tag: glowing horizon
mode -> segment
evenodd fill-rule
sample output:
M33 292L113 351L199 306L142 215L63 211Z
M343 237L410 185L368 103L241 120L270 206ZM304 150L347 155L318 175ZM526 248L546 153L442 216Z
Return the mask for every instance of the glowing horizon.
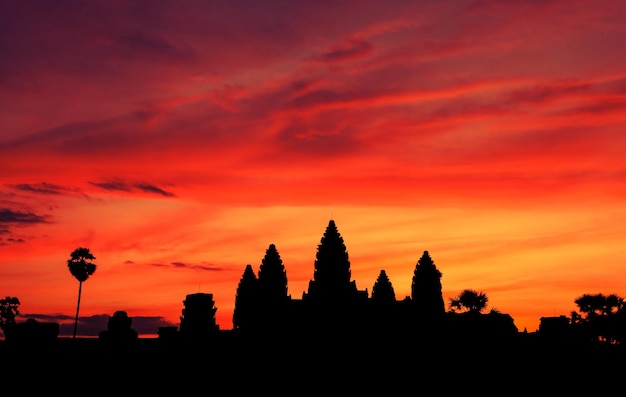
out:
M626 260L624 256L626 175L626 54L619 45L626 40L625 6L616 2L553 1L548 3L463 1L439 2L292 3L188 2L183 6L163 2L139 9L121 2L37 6L37 2L9 4L2 18L0 90L0 296L18 296L23 316L71 320L75 314L78 285L65 264L73 249L87 246L96 257L97 271L83 286L80 317L109 316L120 309L135 317L178 324L186 294L201 292L213 293L220 329L231 329L236 288L247 263L257 270L268 246L275 243L287 271L289 295L299 300L313 275L315 252L329 219L335 219L350 256L352 278L360 289L370 291L381 269L386 271L399 300L409 295L414 268L423 251L429 251L440 272L445 302L466 288L485 292L489 307L511 315L520 330L536 331L541 317L571 314L575 299L584 293L626 294Z

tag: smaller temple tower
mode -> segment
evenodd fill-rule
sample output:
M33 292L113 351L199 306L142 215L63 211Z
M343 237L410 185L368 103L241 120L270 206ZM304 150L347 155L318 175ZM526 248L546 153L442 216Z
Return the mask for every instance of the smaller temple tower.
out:
M186 339L200 340L209 338L219 330L219 325L217 325L215 315L217 309L214 304L213 294L207 293L196 293L192 294L188 294L183 302L184 306L180 320L180 334L181 338Z

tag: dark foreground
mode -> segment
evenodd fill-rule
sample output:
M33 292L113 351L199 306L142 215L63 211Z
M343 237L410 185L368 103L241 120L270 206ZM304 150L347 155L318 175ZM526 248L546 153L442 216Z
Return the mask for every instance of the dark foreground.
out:
M195 343L154 339L140 339L122 344L103 343L97 339L69 339L61 338L41 346L20 346L0 345L0 371L5 391L10 384L25 393L122 395L243 395L247 394L302 395L341 393L390 396L465 393L492 395L599 394L604 393L623 394L626 371L625 348L618 345L576 344L553 340L547 341L528 335L497 341L427 341L410 343L371 335L367 339L349 338L246 338L225 333L209 341Z

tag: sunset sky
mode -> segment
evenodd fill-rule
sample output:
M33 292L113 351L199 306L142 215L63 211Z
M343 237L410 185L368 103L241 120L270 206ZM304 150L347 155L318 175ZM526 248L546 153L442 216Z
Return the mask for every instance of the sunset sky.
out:
M257 271L269 245L275 244L287 271L289 295L300 300L313 276L315 252L330 219L334 219L346 245L357 288L370 291L381 269L387 272L398 300L410 295L413 270L426 249L441 272L445 303L466 288L486 293L489 307L511 315L519 330L535 331L542 316L570 315L580 294L626 294L626 3L612 0L500 1L103 1L3 1L0 5L0 297L19 297L21 317L62 323L62 334L72 334L79 284L66 267L72 250L87 246L96 257L97 270L83 285L78 334L95 336L115 311L126 310L140 334L156 334L158 325L178 325L187 293L213 293L220 329L231 329L236 289L247 263Z

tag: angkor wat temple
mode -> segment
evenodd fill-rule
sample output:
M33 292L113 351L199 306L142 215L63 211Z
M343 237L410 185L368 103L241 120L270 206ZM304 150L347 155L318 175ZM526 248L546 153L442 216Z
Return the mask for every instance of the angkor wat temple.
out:
M233 321L233 332L246 335L269 334L273 335L340 334L361 335L384 334L398 336L419 334L432 337L459 338L470 336L494 337L516 335L518 331L511 316L494 311L485 314L477 313L455 313L446 311L442 293L441 274L427 250L423 252L414 269L411 288L411 295L401 299L396 298L393 286L385 271L381 270L370 294L367 289L359 291L355 281L351 279L350 261L346 247L334 220L331 218L318 246L314 266L313 279L309 281L308 291L303 292L301 299L297 299L288 294L288 282L287 273L275 244L269 244L257 274L250 264L246 266L237 288ZM220 330L215 320L212 294L199 293L187 295L181 319L179 333L181 337L202 338ZM165 330L160 330L160 335L165 336Z

